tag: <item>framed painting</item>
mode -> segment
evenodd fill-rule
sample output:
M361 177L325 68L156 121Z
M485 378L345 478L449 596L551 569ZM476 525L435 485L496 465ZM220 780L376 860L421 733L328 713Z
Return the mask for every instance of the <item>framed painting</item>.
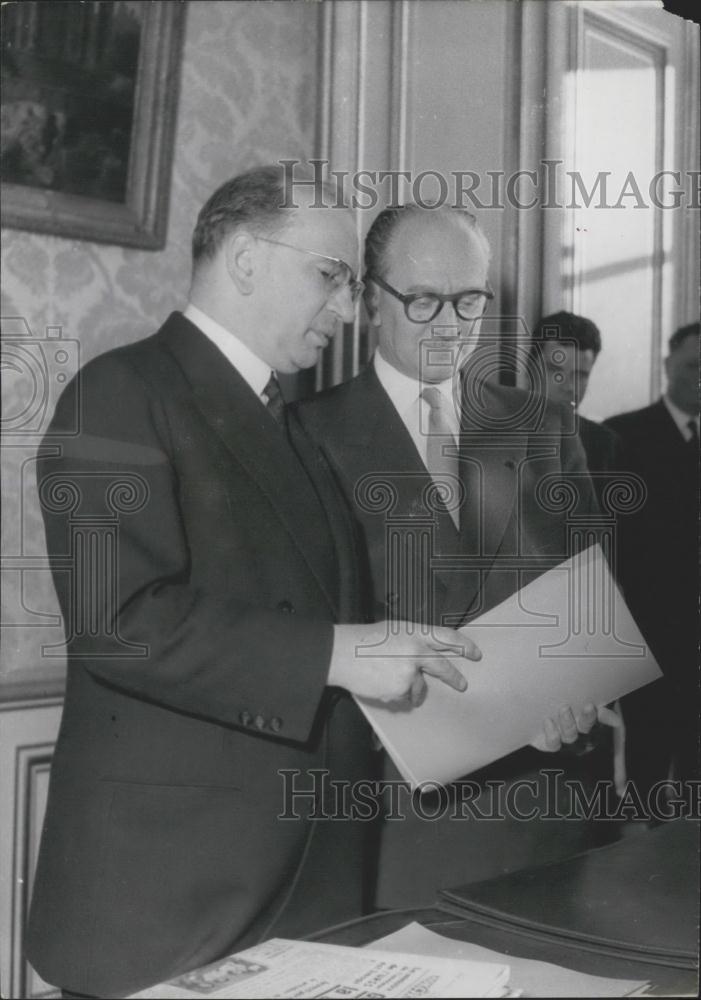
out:
M63 0L27 0L2 6L2 73L0 179L2 184L2 226L148 249L161 249L165 243L185 3L174 0L146 3L136 0Z

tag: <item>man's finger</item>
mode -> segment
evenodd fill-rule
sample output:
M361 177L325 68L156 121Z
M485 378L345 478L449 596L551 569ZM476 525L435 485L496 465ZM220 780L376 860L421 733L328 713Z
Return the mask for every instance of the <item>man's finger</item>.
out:
M544 723L545 745L545 750L553 752L559 750L561 746L561 735L559 729L551 718L546 718Z
M587 703L582 708L576 719L576 724L578 732L582 734L588 734L597 720L597 711L595 706L591 703Z
M467 680L460 671L448 658L438 657L432 657L419 660L419 668L424 673L436 677L453 688L461 692L466 690L468 685Z
M447 655L458 655L473 660L479 660L482 656L481 650L470 638L461 632L446 627L438 626L432 630L432 639L427 640L427 645L438 651L443 651L442 643L447 647L444 651Z
M426 683L420 671L417 675L411 685L409 695L412 706L417 707L422 703L425 697L427 689Z
M562 742L568 744L576 742L579 733L572 708L568 706L560 709L558 717L558 723L561 736Z
M613 710L605 706L600 706L597 711L597 717L599 722L617 729L623 728L623 721L619 715Z

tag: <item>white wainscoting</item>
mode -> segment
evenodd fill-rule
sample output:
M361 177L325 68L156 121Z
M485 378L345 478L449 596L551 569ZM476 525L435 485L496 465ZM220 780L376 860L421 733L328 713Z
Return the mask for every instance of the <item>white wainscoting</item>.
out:
M56 696L48 699L7 702L0 704L0 916L0 990L3 998L32 998L58 995L55 989L44 982L25 960L23 952L24 934L46 803L50 768L61 715L62 699Z

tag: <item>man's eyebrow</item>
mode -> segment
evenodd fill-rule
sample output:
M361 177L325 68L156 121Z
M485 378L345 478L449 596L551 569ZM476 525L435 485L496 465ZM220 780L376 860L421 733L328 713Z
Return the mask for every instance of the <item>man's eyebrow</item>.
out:
M420 283L409 286L406 290L404 294L410 294L414 292L430 292L434 293L439 294L435 288L427 283Z

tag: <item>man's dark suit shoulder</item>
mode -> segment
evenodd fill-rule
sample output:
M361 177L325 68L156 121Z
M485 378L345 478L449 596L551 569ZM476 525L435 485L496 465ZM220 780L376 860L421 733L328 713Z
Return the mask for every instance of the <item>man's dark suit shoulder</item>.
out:
M127 382L133 390L140 386L149 395L163 390L164 384L172 389L172 369L168 368L164 358L164 349L169 333L176 329L204 340L204 336L182 314L174 312L158 331L146 337L101 353L85 363L74 378L66 387L58 403L56 420L60 425L62 408L73 405L71 397L76 391L83 393L88 390L97 403L102 396L102 402L119 400L121 390ZM105 410L104 417L116 423L125 418L126 427L130 422L129 404L134 401L131 395L116 412L112 408L97 407Z
M293 409L310 432L322 432L326 426L342 424L352 415L353 420L357 420L357 406L368 407L368 397L376 394L381 387L372 367L368 366L353 378L318 393L313 398L301 401L293 405ZM368 418L377 416L376 408L371 408L365 412Z
M649 445L655 442L662 433L675 431L674 422L661 399L645 407L615 415L604 421L604 426L618 434L620 439L628 446L643 443Z
M368 420L376 419L381 411L375 400L384 396L384 391L374 370L373 364L369 364L356 376L329 389L323 390L312 398L295 404L294 408L307 428L312 432L317 431L323 437L328 427L343 423L348 417L358 420L358 407L363 407L363 419ZM488 411L494 406L498 407L500 416L511 413L515 417L533 411L532 401L534 397L526 390L493 382L467 379L464 384L468 395L474 387L479 408ZM538 401L538 431L548 433L562 433L569 423L566 408L558 404L552 404L541 397ZM469 410L469 394L466 403ZM515 425L513 429L521 429Z
M622 456L622 442L618 433L607 425L590 420L580 415L578 419L578 431L586 455L589 472L608 472L617 471L620 467Z

